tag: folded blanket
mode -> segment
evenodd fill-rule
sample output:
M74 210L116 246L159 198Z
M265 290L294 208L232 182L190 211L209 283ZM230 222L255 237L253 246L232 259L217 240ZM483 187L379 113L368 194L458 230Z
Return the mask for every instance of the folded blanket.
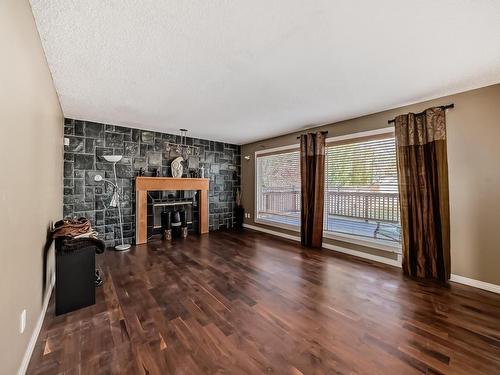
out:
M76 238L68 237L65 237L58 239L63 241L60 244L59 251L65 252L71 252L79 250L86 247L94 246L96 249L96 253L100 254L104 252L105 248L105 243L101 240L96 238L90 237Z
M80 235L85 234L91 231L91 225L89 220L84 217L76 219L67 219L61 220L55 223L52 232L52 238L54 239L60 237L74 237Z

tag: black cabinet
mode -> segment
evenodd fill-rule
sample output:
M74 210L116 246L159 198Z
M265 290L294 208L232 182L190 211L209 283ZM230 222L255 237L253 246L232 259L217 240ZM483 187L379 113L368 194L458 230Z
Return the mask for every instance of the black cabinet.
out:
M56 315L63 314L77 309L95 304L95 260L96 246L89 246L69 252L62 251L56 242L56 283L55 287L56 299Z

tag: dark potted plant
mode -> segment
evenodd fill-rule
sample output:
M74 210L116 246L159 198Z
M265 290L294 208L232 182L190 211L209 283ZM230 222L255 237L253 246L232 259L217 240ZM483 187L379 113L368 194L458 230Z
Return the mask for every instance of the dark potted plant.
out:
M235 227L238 228L242 228L243 226L244 218L244 214L245 212L243 207L241 204L241 194L239 189L238 188L236 195L235 219Z

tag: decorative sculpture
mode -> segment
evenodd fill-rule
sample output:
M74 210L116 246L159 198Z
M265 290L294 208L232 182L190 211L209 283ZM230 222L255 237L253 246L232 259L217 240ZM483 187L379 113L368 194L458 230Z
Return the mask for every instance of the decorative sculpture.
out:
M183 166L182 162L184 161L184 158L180 156L179 156L172 161L171 165L171 169L172 177L177 178L181 178L183 173Z

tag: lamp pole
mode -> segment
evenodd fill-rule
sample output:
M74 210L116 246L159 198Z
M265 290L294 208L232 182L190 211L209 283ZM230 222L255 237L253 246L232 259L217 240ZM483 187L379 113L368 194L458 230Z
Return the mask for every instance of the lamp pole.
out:
M119 221L121 238L121 248L120 246L116 246L115 248L120 251L128 249L130 247L129 245L125 246L124 242L123 229L122 221L121 208L121 200L120 193L117 182L116 165L116 161L113 165L114 177L115 183L115 187L117 194L117 204L119 217Z

